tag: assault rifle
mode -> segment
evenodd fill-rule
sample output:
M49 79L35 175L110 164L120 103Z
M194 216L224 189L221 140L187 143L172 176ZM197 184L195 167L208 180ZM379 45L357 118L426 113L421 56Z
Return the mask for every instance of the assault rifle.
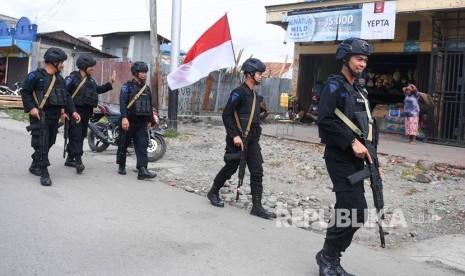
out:
M118 150L117 151L117 163L120 164L119 162L124 160L125 163L127 152L127 147L125 147L127 132L122 129L122 127L119 128L119 133L117 139Z
M43 156L45 151L46 144L46 131L45 118L45 114L43 110L39 108L39 112L40 120L36 123L32 124L26 127L26 131L31 132L37 130L39 131L39 147L41 148L40 161L43 161Z
M354 185L359 182L365 179L370 178L372 193L373 193L374 205L377 211L378 219L377 224L378 222L381 245L382 248L385 248L385 241L384 232L382 226L382 220L385 219L383 210L384 206L383 191L383 186L381 177L379 171L379 163L376 148L369 142L363 139L364 144L366 147L371 157L372 163L369 162L368 158L365 158L367 164L365 169L353 174L348 177L351 185Z
M69 120L67 119L65 119L64 128L64 141L63 158L67 157L66 156L66 150L68 142L69 134Z
M244 137L242 137L243 148L240 154L240 161L238 175L238 184L236 194L236 203L239 199L239 189L243 184L243 180L245 175L245 171L247 163L247 152L248 142L247 137L242 136Z

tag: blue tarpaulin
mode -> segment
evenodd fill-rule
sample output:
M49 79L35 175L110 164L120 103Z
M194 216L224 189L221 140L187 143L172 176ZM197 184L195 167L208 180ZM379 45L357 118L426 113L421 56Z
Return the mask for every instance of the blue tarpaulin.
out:
M166 43L162 43L160 46L160 54L165 55L170 55L171 51L171 44ZM180 51L180 56L185 56L187 53L185 51L181 50Z

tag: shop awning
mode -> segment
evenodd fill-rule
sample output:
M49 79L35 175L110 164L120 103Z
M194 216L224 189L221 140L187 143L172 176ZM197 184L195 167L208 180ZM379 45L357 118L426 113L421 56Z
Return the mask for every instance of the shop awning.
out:
M0 38L0 54L4 55L8 55L22 52L23 53L27 55L30 53L32 44L31 41L22 40L16 39L14 39L10 37L2 37L4 38Z

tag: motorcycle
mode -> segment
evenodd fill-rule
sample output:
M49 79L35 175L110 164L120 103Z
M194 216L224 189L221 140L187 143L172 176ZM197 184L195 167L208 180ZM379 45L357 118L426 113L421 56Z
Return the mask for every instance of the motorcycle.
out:
M98 104L98 110L100 111L94 113L89 123L89 131L87 137L89 146L92 151L101 152L107 149L111 145L118 145L118 142L120 130L120 117L121 115L119 110L104 104ZM147 132L149 143L147 150L149 162L154 162L162 158L166 152L167 146L164 137L164 129L166 128L166 124L160 118L155 110L153 111L152 128ZM107 122L100 121L104 116L107 120Z
M7 95L20 96L20 93L21 87L19 82L17 82L14 84L15 88L14 90L5 85L0 85L0 95Z

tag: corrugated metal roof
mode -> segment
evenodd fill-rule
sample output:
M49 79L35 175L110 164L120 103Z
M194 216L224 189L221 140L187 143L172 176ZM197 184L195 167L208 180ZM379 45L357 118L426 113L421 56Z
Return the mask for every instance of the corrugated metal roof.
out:
M116 32L101 34L89 35L92 37L96 37L115 36L127 36L135 34L148 34L151 32L148 30L146 31L132 31ZM168 39L164 37L159 34L157 34L157 39L165 43L169 43L172 42Z
M83 48L94 53L96 53L104 57L111 58L116 58L118 57L107 53L105 53L90 45L89 45L81 40L74 37L70 35L64 31L56 31L54 32L50 32L38 33L37 35L39 39L43 37L46 38L62 42L63 43L74 46Z
M266 66L266 70L264 74L264 77L277 78L281 78L291 67L291 63L280 63L264 62L265 66ZM283 68L282 70L283 66L284 64L284 70ZM281 75L280 74L281 71Z

